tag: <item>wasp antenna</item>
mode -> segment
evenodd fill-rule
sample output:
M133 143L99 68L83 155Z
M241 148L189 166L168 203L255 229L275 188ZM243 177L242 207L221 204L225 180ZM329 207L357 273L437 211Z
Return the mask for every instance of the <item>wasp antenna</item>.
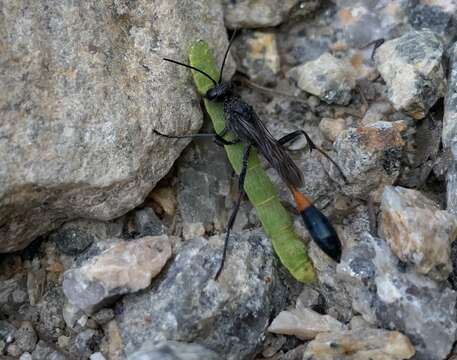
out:
M182 63L168 58L163 58L163 60L191 69L196 71L202 74L212 81L215 84L213 85L217 85L217 82L208 74L202 70L187 64Z
M218 83L221 83L222 81L223 70L225 65L228 54L231 47L234 41L236 34L238 30L236 29L235 29L232 34L229 44L224 55L223 61L221 65L220 73Z

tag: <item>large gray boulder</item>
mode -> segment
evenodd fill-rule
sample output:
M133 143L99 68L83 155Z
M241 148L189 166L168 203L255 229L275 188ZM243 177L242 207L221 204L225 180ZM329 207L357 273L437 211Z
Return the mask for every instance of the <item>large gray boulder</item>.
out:
M21 0L4 0L0 12L0 120L0 253L22 249L36 237L57 227L64 222L75 218L110 219L120 216L141 203L159 179L166 174L188 141L159 138L152 131L157 129L164 133L188 133L200 127L202 118L197 95L188 70L163 61L164 56L186 61L189 44L203 38L217 50L219 62L227 44L221 6L209 0L106 2L95 1L46 3Z

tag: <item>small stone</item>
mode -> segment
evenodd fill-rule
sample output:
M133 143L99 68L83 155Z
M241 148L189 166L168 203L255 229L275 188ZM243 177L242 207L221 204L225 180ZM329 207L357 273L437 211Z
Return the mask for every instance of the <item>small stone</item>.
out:
M361 315L357 315L352 318L349 324L349 326L351 330L362 329L367 328L374 327L374 326L367 322Z
M446 1L434 1L432 0L427 2L427 4L418 4L414 6L408 14L409 23L417 30L428 28L436 33L448 38L451 41L456 32L456 28L455 19L454 19L457 9L455 2L451 3L445 5Z
M347 196L352 196L365 198L370 193L383 188L386 185L392 185L400 173L400 163L405 142L402 137L402 133L407 129L403 122L398 122L378 122L368 126L345 130L340 134L335 143L335 149L337 153L335 160L347 178L349 183L344 186L343 191ZM335 168L334 177L338 179L339 175Z
M289 71L288 76L296 80L298 87L307 92L317 96L321 99L330 104L337 103L335 104L345 105L349 103L351 99L351 92L355 87L355 75L350 64L343 60L336 58L329 53L325 53L317 59L293 68Z
M93 352L98 350L99 344L102 337L101 332L91 329L86 329L80 333L73 339L71 340L69 350L70 354L80 359L88 359Z
M22 352L18 345L15 343L13 343L8 345L6 350L7 354L16 358L20 356Z
M134 213L134 219L135 231L140 237L149 236L155 236L162 235L166 233L166 229L160 220L151 208L145 208L140 210L136 210Z
M114 312L112 309L108 308L106 308L99 310L99 311L92 315L92 319L96 321L99 325L104 325L106 324L114 318Z
M63 309L65 302L65 298L61 286L57 287L54 287L48 290L37 305L39 313L40 322L36 325L38 333L42 332L56 339L60 335L59 331L65 328L65 322L63 316Z
M206 232L205 227L202 223L198 222L199 223L184 223L182 233L183 237L185 240L189 240L193 238L204 236Z
M306 349L306 345L300 345L295 348L283 354L281 354L274 360L303 360L303 356Z
M192 359L217 360L221 357L216 353L198 344L173 341L168 341L158 344L146 343L140 350L135 352L128 357L128 360L166 360L170 359L177 360L194 360Z
M103 352L107 354L108 359L122 359L124 352L124 346L120 331L118 326L116 320L112 320L107 324L103 328L105 336L104 338L106 342L105 341L106 348L100 350L104 350Z
M436 102L440 98L444 96L446 86L442 64L443 45L440 39L430 30L410 31L399 38L386 42L377 49L375 56L376 65L388 88L388 97L396 110L405 111L417 120L425 117L428 111Z
M438 280L446 280L452 270L452 266L450 257L451 251L451 243L457 238L457 216L440 209L438 205L416 190L399 187L386 186L383 193L381 206L382 214L382 232L386 240L397 257L404 262L413 264L418 273L426 274Z
M7 344L13 342L15 338L15 334L17 330L15 326L5 320L0 320L0 339L4 341Z
M36 333L31 322L25 320L21 325L17 331L15 337L16 338L15 343L18 347L21 352L31 352L33 351L38 340Z
M57 345L58 343L59 348L67 350L70 344L70 339L72 339L68 336L60 335L57 340Z
M415 350L410 341L407 337L396 331L389 331L381 329L360 329L356 330L349 330L338 332L326 333L318 334L315 339L308 344L304 355L303 360L322 359L330 360L371 359L384 359L392 360L409 359L415 354Z
M170 216L174 216L176 212L177 202L176 195L173 189L169 187L160 187L162 188L155 189L150 193L148 197L149 197L159 204L165 213Z
M168 237L164 235L155 237L146 237L130 241L117 241L101 254L89 259L80 267L68 270L64 275L63 288L64 293L72 304L88 313L94 312L108 302L123 294L134 292L149 286L151 279L159 273L171 255L171 246Z
M276 33L269 31L251 31L247 30L242 32L242 36L238 37L234 45L234 55L237 60L239 71L246 74L253 81L257 83L266 85L273 84L276 75L280 70L280 60L277 46Z
M19 358L19 360L32 360L32 355L28 352L24 352Z
M60 352L44 341L40 339L35 349L32 354L32 359L35 360L66 360L66 357Z
M70 329L73 329L76 323L81 317L83 315L83 311L76 306L68 302L66 302L63 308L63 317L66 324Z
M105 360L105 358L102 353L98 352L96 353L95 353L91 355L90 356L90 360Z
M369 105L370 106L363 116L361 124L362 126L366 126L371 125L379 121L385 121L388 117L390 115L395 111L392 106L389 102L385 101L380 101Z
M90 232L75 226L64 226L50 236L50 239L56 243L58 249L63 253L67 255L73 256L77 255L81 253L89 247L97 238Z
M333 142L346 127L346 123L344 119L340 118L335 119L327 118L322 118L321 122L319 124L319 128L323 135L329 140Z
M29 300L31 305L36 305L42 297L45 290L46 280L46 270L40 265L40 261L37 257L32 260L28 267L27 276L27 289Z
M368 233L363 233L357 244L345 250L340 263L337 267L337 278L351 294L353 311L360 313L369 323L382 327L396 329L409 337L415 347L417 359L440 360L446 358L457 338L457 325L455 304L457 297L457 293L446 286L420 274L400 263L384 240L372 236Z
M240 0L236 1L228 0L223 0L224 10L224 15L225 25L230 29L247 28L272 27L278 25L285 20L291 18L295 14L303 16L313 11L318 5L320 1L312 0L308 0L304 2L296 0L286 0L279 2L272 0L257 1L247 0Z
M318 334L322 332L326 332L342 330L345 327L337 320L328 315L322 315L310 309L303 309L300 311L294 309L287 311L282 311L273 321L269 326L268 331L273 333L287 335L293 335L303 340L309 340L314 338Z

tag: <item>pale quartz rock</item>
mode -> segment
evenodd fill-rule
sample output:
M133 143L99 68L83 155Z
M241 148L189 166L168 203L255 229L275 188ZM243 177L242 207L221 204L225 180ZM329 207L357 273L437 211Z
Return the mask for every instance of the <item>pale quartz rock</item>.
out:
M382 214L382 230L386 240L397 257L404 262L411 263L419 273L426 274L438 280L445 280L452 270L451 255L451 244L457 236L457 216L441 209L431 200L416 190L399 187L386 186L383 193L381 206Z
M301 311L294 309L287 311L282 311L273 321L267 330L273 333L287 335L293 335L301 339L306 340L312 339L316 337L316 335L322 332L327 332L341 330L345 327L343 324L329 315L322 315L310 309L302 309Z
M355 81L356 77L353 69L350 63L344 60L335 57L329 53L324 53L318 59L307 62L304 64L293 68L289 71L288 76L296 81L299 88L318 97L326 102L330 104L334 103L342 105L348 104L351 99L351 92L355 87L356 83Z
M393 360L408 359L415 355L415 350L408 337L396 331L389 331L381 329L366 329L348 330L339 332L323 333L317 335L315 339L308 344L303 360L319 359L332 360L344 360L389 359Z
M385 81L388 89L388 97L395 109L406 112L416 119L422 119L439 98L444 96L446 85L442 63L443 49L442 41L436 34L429 30L409 32L398 38L386 42L376 50L375 58L377 69Z
M166 235L153 237L146 237L129 241L122 241L116 242L100 254L88 260L81 267L68 270L64 275L63 288L65 294L71 303L86 312L91 313L120 295L137 291L150 285L151 279L159 273L172 254L170 242Z

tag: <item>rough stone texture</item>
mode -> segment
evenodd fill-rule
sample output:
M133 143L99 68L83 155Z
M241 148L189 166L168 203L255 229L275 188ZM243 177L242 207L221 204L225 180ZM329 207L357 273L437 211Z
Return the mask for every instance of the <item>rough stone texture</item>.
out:
M17 331L15 335L15 343L22 352L32 352L34 349L38 339L32 324L29 322L23 322Z
M224 150L219 147L212 141L198 140L189 146L178 161L178 176L177 197L178 207L183 223L183 235L185 239L190 239L196 236L201 236L207 231L221 230L225 229L228 218L226 201L230 200L229 193L229 187L231 175L231 169ZM228 208L232 208L231 201Z
M127 360L204 360L216 360L220 359L220 355L198 344L173 341L169 341L161 343L155 345L146 343L140 350L135 352L127 357Z
M382 232L384 237L397 257L404 262L413 264L418 273L426 274L438 280L446 280L452 270L451 256L451 244L457 236L457 216L451 214L440 209L437 204L417 191L399 187L386 186L383 193L381 206L382 214Z
M39 317L38 316L39 322L35 323L35 327L39 333L46 333L49 338L57 339L61 332L65 327L65 321L63 317L63 312L65 297L61 287L58 287L53 287L46 292L37 305Z
M276 334L293 335L301 339L306 340L313 339L318 334L322 332L338 331L343 329L343 324L329 315L322 315L310 309L304 309L300 311L296 309L293 309L289 311L282 311L273 321L269 326L268 331Z
M151 208L146 208L135 211L134 218L135 232L137 232L140 237L145 236L155 236L162 235L166 233L166 228Z
M330 104L334 103L344 105L348 104L351 99L351 92L355 87L355 75L350 63L343 60L339 59L328 53L325 53L317 59L291 69L288 73L288 76L296 80L298 87L307 92L317 96L323 100Z
M443 360L451 350L457 334L456 310L455 306L457 293L449 288L409 269L402 267L398 260L392 253L385 241L365 233L362 237L360 243L346 250L343 254L342 260L337 269L339 279L351 293L353 301L353 309L361 314L368 322L384 328L396 329L409 337L416 350L415 360Z
M75 256L86 250L92 243L109 238L121 236L122 230L122 224L119 222L106 222L81 219L81 220L70 221L66 223L50 235L49 239L55 243L60 252L70 256Z
M117 317L125 348L126 355L136 351L146 342L154 343L165 340L172 340L198 343L228 359L242 359L249 358L258 350L272 314L273 307L285 299L284 289L280 284L273 266L275 262L270 241L260 232L248 233L240 237L232 235L224 268L217 282L213 278L220 262L222 241L221 237L210 239L218 245L214 248L205 239L197 238L185 242L180 249L173 263L151 289L137 294L132 294L123 298L123 311Z
M49 5L42 2L7 0L2 2L0 17L2 51L0 78L3 88L0 94L0 153L5 155L0 158L0 251L7 252L24 248L37 236L57 227L65 221L81 217L106 220L119 216L141 203L157 181L168 171L187 141L173 141L155 136L153 128L165 133L187 133L198 129L202 118L196 92L190 81L190 72L161 60L165 56L186 62L188 47L193 40L204 39L217 51L220 60L227 45L222 18L222 7L210 0L160 1L110 2L90 1L81 3L65 2ZM225 74L229 77L233 70L233 62Z
M457 25L456 18L457 4L451 0L429 0L424 4L417 4L408 14L408 19L411 26L418 30L426 28L431 30L439 34L449 41L454 39L457 34Z
M134 292L149 286L151 279L158 274L171 256L171 245L168 238L165 234L165 236L147 237L130 241L117 241L100 254L90 259L77 268L68 270L64 275L63 288L65 294L72 304L88 313L95 311L110 301L123 294Z
M250 31L246 30L235 40L233 47L233 54L236 59L239 71L247 75L254 82L267 85L275 82L276 76L280 70L280 59L277 46L277 40L276 33L271 31Z
M407 337L396 331L389 331L381 329L360 329L337 332L318 334L316 339L310 342L307 347L302 360L315 360L319 359L332 360L364 360L368 359L391 360L409 359L414 355L415 351L410 341Z
M40 340L32 354L32 359L35 360L66 360L68 357L61 352L60 352L44 341Z
M26 283L26 277L22 274L18 274L10 279L4 280L0 280L0 312L7 315L13 316L21 305L28 301L28 297Z
M300 15L304 15L314 10L320 1L312 0L307 0L303 1L295 0L286 0L279 2L272 0L240 0L236 1L230 0L223 0L225 24L228 28L236 29L237 28L251 28L275 26L287 19L295 14Z
M450 58L449 62L450 66L449 72L448 85L445 102L445 108L443 122L443 129L442 140L444 148L449 150L452 156L452 163L446 175L447 189L447 208L449 212L457 215L457 44L455 44L450 51Z
M344 119L340 118L336 119L326 118L322 118L320 123L319 124L319 128L320 130L326 138L332 142L334 142L338 136L342 131L346 129L346 124Z
M83 360L88 358L91 354L99 349L100 340L102 335L99 331L91 329L86 329L80 333L73 339L70 345L69 351L72 356L77 359Z
M337 139L335 143L335 149L337 153L335 160L347 178L349 183L343 189L346 195L365 198L371 192L375 190L380 189L385 185L392 185L400 173L400 162L403 148L405 144L402 135L406 128L404 122L377 122L369 126L343 131ZM335 177L339 175L335 170Z
M440 38L430 30L410 31L399 38L385 42L382 46L377 49L375 56L376 66L388 86L388 97L395 109L406 112L416 119L423 119L428 111L444 93L446 84L442 65L443 45Z

